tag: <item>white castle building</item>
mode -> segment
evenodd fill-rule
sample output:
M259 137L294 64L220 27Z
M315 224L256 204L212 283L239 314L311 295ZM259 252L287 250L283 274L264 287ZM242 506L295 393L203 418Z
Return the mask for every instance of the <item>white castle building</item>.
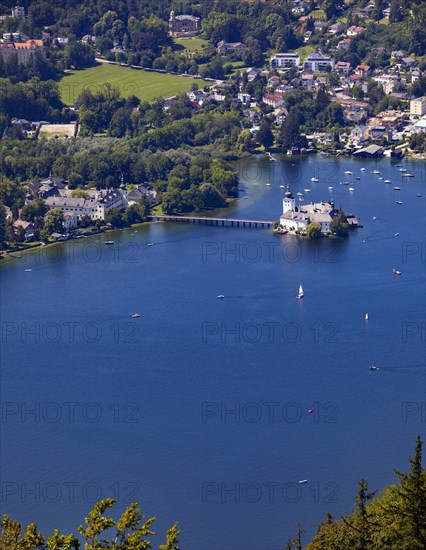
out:
M301 231L305 231L309 224L313 222L317 222L324 233L330 231L330 223L333 218L337 216L338 212L334 207L333 202L322 202L296 206L296 201L288 185L283 202L283 213L280 217L280 227L286 230Z

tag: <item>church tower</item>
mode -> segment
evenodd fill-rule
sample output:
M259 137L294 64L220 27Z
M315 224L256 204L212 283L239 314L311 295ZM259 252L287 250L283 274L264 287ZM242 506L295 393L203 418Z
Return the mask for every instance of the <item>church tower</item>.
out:
M295 199L293 196L289 185L288 184L284 199L283 200L283 214L284 214L288 211L295 211Z

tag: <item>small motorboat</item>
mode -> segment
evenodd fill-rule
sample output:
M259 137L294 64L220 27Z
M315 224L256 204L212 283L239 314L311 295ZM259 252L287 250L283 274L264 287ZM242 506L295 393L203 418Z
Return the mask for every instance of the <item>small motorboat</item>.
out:
M398 232L394 234L394 237L396 237L400 235L400 233Z
M308 414L312 414L313 413L315 409L313 408L309 408L307 411Z
M395 268L393 268L393 274L397 275L401 275L402 272L398 270Z
M362 178L358 177L355 177L356 180L360 180Z
M350 184L349 183L348 181L345 181L341 182L343 186L344 184L345 186Z
M25 272L32 272L32 269L25 269Z
M216 296L218 297L216 298L220 299L224 299L226 297L222 294L220 294Z
M104 244L107 245L114 245L115 243L114 241L110 240L107 241L106 240Z
M313 182L317 182L320 180L318 178L312 177L311 180Z
M297 483L301 484L304 484L308 482L308 480L306 479L302 480L298 480L300 481Z
M375 216L374 215L372 219L374 220L377 220L377 217Z
M378 371L379 369L379 367L372 365L370 365L369 368L370 371Z
M401 188L397 186L393 188L395 191L400 191L401 189Z
M415 175L410 173L404 173L403 172L402 177L411 177L409 178L415 177Z
M282 189L285 189L285 186L284 185L280 185L281 190Z
M417 194L417 195L415 196L419 198L423 196L421 194Z
M370 314L366 313L364 318L366 322L367 321L369 320L369 315Z
M396 201L396 204L401 205L404 203L400 201Z
M366 170L366 168L361 168L360 170L363 172L367 171Z
M270 183L266 183L267 188L268 187L271 187L271 184Z
M331 192L334 188L332 186L329 186L328 188Z
M141 317L140 314L136 313L135 313L130 317L135 318L139 318Z
M354 190L355 192L355 189L351 187L349 187L349 191L353 192Z
M312 191L310 189L306 188L304 190L305 193L309 193Z
M396 164L395 167L399 167L398 168L403 166L401 165L403 164Z
M152 243L148 243L147 246L149 247L154 246L154 243L150 242Z
M391 184L392 183L391 180L387 179L385 179L384 182L386 184Z
M298 195L296 196L303 196L303 193L299 192L295 193Z
M406 170L405 168L400 168L399 171L403 173L407 171Z
M371 173L375 174L379 174L382 173L378 170L376 169Z
M303 202L304 200L304 198L303 197L299 197L299 201Z
M352 172L350 171L345 171L344 173L347 175L352 175Z
M383 180L383 177L380 177L377 179L382 180Z

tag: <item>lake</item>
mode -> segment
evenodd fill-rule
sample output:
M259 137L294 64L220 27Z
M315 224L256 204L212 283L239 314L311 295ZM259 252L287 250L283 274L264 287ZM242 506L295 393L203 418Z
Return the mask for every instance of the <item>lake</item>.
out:
M189 550L270 550L281 548L302 523L305 543L328 511L338 518L352 509L358 481L365 477L373 490L395 481L393 468L408 470L408 456L413 454L416 434L425 435L425 163L403 161L415 178L403 177L394 160L371 161L312 157L285 157L274 163L259 156L236 163L240 177L240 201L215 215L271 220L280 218L284 184L303 194L306 202L334 199L335 204L358 216L363 227L346 238L316 241L272 234L271 230L157 223L64 243L29 253L1 265L1 490L1 511L26 524L34 520L45 535L56 529L74 533L98 498L115 497L115 517L131 502L138 500L146 517L157 516L155 546L162 542L166 529L179 520L182 547ZM305 293L303 301L296 298L301 282ZM104 246L107 239L115 240L114 246Z

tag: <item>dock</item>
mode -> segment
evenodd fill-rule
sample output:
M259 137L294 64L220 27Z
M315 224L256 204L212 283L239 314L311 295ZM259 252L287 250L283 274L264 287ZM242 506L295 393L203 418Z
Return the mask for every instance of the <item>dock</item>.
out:
M198 217L190 216L168 215L151 215L147 217L151 221L163 221L168 222L189 223L201 225L205 225L239 227L267 228L271 228L275 222L268 220L239 219L231 218L220 218Z

